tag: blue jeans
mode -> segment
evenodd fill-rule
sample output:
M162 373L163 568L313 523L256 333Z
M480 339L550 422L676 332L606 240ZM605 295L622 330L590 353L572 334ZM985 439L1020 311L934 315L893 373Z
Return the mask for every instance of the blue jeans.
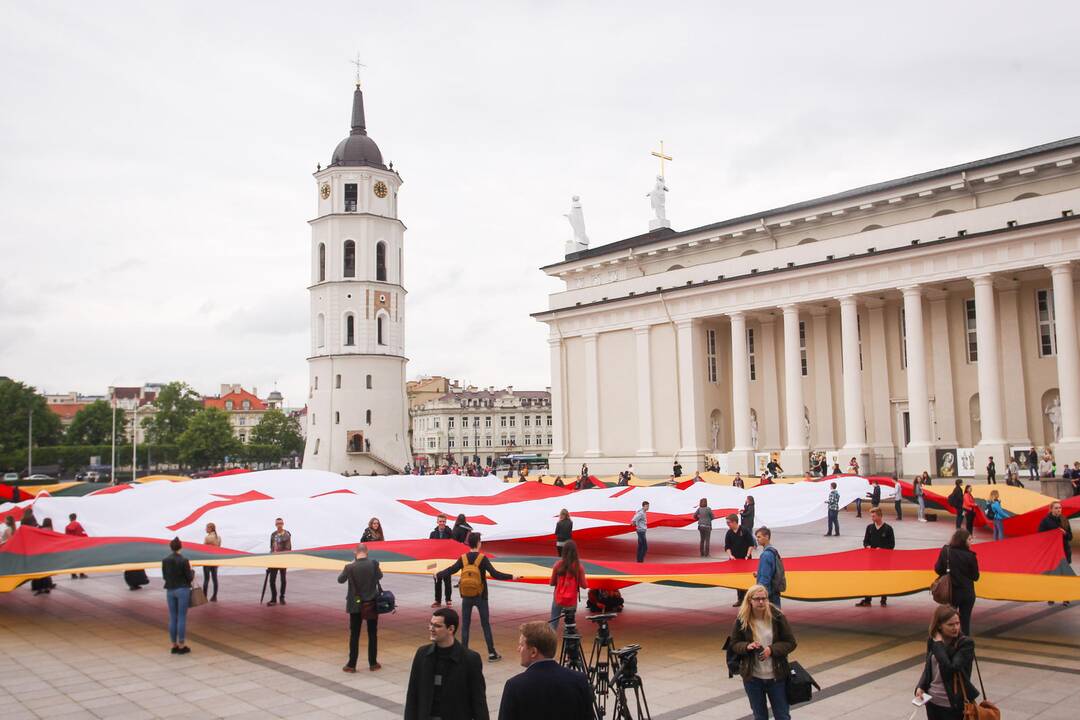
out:
M167 598L169 613L169 629L170 641L175 644L183 645L185 641L186 617L190 601L191 588L183 587L167 590Z
M838 520L839 511L830 509L828 511L828 527L827 534L833 534L835 527L835 534L840 535Z
M992 519L993 529L993 541L1004 540L1003 523L1003 519Z
M781 606L781 596L779 592L775 592L770 590L768 595L770 603L778 608Z
M648 547L646 537L646 532L642 531L637 531L637 562L640 563L644 562Z
M752 677L748 680L743 680L744 688L750 703L753 714L754 720L769 720L766 698L771 706L775 720L790 720L789 706L786 697L786 680L764 679Z
M576 623L576 608L563 607L558 606L553 600L551 610L551 617L549 621L549 624L553 631L557 631L560 618L565 618L566 614L570 614L571 621Z
M488 597L483 596L462 598L461 628L462 632L461 641L463 646L468 648L472 611L474 607L478 609L482 628L489 654L495 654L495 650L489 618Z

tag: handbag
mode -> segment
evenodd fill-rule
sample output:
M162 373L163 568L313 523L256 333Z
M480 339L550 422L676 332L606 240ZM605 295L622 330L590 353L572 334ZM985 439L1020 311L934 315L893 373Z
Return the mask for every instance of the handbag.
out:
M189 607L197 607L208 603L208 601L204 590L196 581L191 588L190 594Z
M986 699L986 694L976 656L974 660L983 700L977 703L970 701L966 691L966 683L962 682L959 676L954 676L954 687L957 682L960 686L963 701L963 720L1001 720L1001 711L996 705Z
M951 552L947 545L942 548L946 550L946 573L938 576L932 583L930 587L930 592L935 602L945 605L952 605L952 587L950 573L950 566Z
M732 651L732 640L730 634L724 642L722 649L725 650L725 659L728 672L728 677L731 678L741 673L741 657Z
M381 582L378 587L379 591L375 602L377 614L386 614L396 612L396 599L393 592L381 589Z
M812 697L812 688L822 689L800 663L795 661L790 663L790 670L788 675L785 689L787 702L791 705L810 701Z

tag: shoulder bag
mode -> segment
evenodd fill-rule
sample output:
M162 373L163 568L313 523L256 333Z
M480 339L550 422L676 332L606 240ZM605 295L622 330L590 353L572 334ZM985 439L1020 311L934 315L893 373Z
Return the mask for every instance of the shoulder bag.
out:
M790 668L785 690L789 705L810 701L812 697L812 688L821 689L818 684L799 662L793 661L789 663Z
M933 582L930 587L930 592L934 601L940 604L948 605L952 605L952 588L950 572L951 551L947 545L942 548L946 553L946 573L938 576Z
M963 701L963 720L1001 720L1001 711L996 705L986 699L986 694L976 656L974 661L979 681L983 699L977 703L969 700L966 691L966 683L962 681L958 672L954 677L954 683L959 684Z
M197 607L206 604L208 602L204 589L196 582L194 582L191 588L190 593L189 607Z

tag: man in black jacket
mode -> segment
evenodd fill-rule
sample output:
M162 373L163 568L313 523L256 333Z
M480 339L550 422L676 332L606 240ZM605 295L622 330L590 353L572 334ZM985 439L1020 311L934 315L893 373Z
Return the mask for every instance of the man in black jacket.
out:
M964 493L961 479L956 479L953 490L947 499L950 506L954 508L955 512L955 525L956 529L960 529L962 525L964 517L963 508L963 497Z
M864 548L891 550L895 548L895 536L892 527L884 522L881 507L873 507L870 512L872 521L867 527L864 535ZM868 607L872 605L872 600L871 596L866 596L855 606L860 607ZM880 602L882 607L887 605L886 597L882 596ZM875 486L880 494L880 487L876 485Z
M450 577L446 577L442 581L435 579L435 599L431 607L436 608L441 607L443 594L445 594L447 608L452 605L451 598L451 581ZM448 518L444 513L437 516L437 525L433 531L429 534L429 539L452 539L452 530L447 526Z
M744 560L752 558L752 552L755 542L753 537L748 529L740 525L739 516L733 513L726 517L726 522L729 529L725 534L724 547L730 560ZM733 607L741 606L746 590L737 590L737 599Z
M462 645L468 647L472 610L475 606L479 612L481 624L488 650L488 658L490 662L498 661L502 657L495 649L489 618L487 575L503 581L517 579L513 575L496 570L488 558L480 552L481 538L480 533L470 533L468 540L470 551L447 568L435 574L436 581L447 578L464 569L465 561L471 566L478 565L482 588L479 595L467 596L463 572L463 580L459 584L459 593L462 599Z
M368 558L368 550L366 545L361 543L355 549L355 561L344 567L338 578L338 583L347 583L346 610L350 617L349 658L342 671L355 674L358 655L358 647L362 621L366 621L368 634L368 659L370 671L376 671L382 667L377 661L377 633L378 617L376 601L379 593L379 581L382 575L378 562Z
M591 689L584 674L561 666L553 659L557 646L557 639L554 631L544 622L536 621L521 625L519 643L520 664L527 669L506 681L499 710L499 720L549 720L556 717L565 720L595 720Z
M458 613L452 609L442 608L434 612L429 625L431 643L420 647L414 656L408 684L404 714L405 720L428 720L435 717L445 720L488 720L489 714L486 699L486 686L479 654L462 646L455 637L459 622Z

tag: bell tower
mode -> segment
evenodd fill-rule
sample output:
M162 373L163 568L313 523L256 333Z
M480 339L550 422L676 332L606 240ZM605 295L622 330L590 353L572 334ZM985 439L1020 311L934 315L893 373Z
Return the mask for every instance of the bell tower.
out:
M310 295L311 331L307 433L303 467L331 471L387 474L400 472L410 458L404 351L403 224L398 218L397 198L402 181L396 171L384 165L381 151L367 133L362 89L357 82L353 97L350 134L334 148L329 166L314 173L318 212L310 224L312 229Z

